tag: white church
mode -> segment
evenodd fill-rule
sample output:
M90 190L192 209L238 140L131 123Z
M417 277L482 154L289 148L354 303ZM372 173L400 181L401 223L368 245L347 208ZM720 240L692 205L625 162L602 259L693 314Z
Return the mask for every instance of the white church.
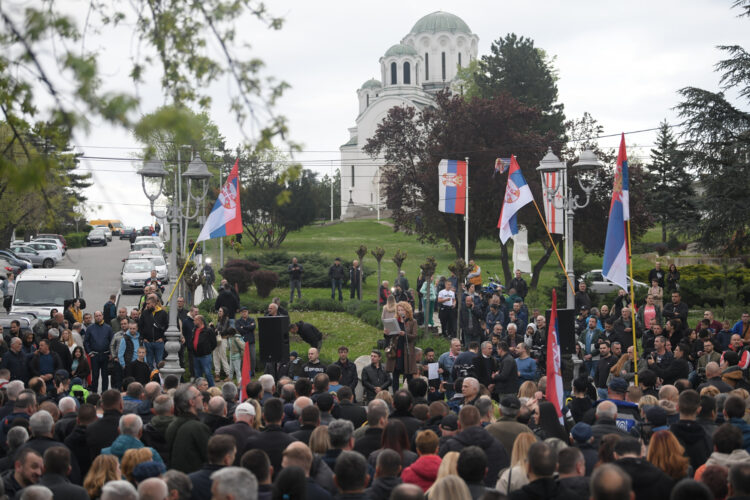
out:
M456 76L459 67L464 67L477 57L478 38L463 20L450 13L439 11L427 15L418 20L401 42L390 47L380 59L380 79L369 79L357 91L359 102L359 113L354 127L349 128L349 141L340 147L341 157L341 219L375 216L385 207L385 200L380 197L380 167L384 164L382 160L373 160L361 150L369 138L374 135L378 125L385 117L389 109L395 106L411 105L421 109L434 103L433 95L448 87Z

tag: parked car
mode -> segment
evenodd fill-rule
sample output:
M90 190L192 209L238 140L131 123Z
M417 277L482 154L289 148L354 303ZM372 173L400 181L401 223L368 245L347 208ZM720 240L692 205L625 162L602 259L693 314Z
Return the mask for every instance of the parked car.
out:
M103 225L99 225L101 226L97 226L93 229L99 229L103 231L104 231L107 241L112 241L112 233L111 229L107 226Z
M97 229L92 229L88 235L86 241L86 246L93 246L98 245L107 246L107 240L106 235L103 230Z
M24 258L15 253L10 249L0 250L0 258L4 258L6 260L12 265L20 268L24 270L30 269L34 266L33 262L29 259Z
M165 283L168 278L169 271L167 263L162 255L159 255L151 253L141 253L141 259L149 260L153 262L154 266L157 271L157 275L158 279Z
M63 260L63 256L62 249L56 243L46 242L39 242L35 240L30 242L25 245L37 251L41 256L53 259L53 265L43 264L44 267L53 267L57 263Z
M128 260L124 263L121 274L121 293L125 294L132 291L138 292L142 292L146 280L151 276L151 271L155 269L155 265L151 260L145 259L138 259L134 260Z
M66 249L59 240L52 238L38 238L31 241L30 243L47 243L54 244L60 251L63 257L66 253Z
M150 226L144 226L139 230L138 235L144 236L148 236L152 234L153 231L152 230Z
M154 249L160 254L162 253L161 249L152 241L141 241L143 242L138 242L131 244L131 251L143 251L149 249Z
M134 231L135 231L135 228L129 227L125 227L120 231L119 238L121 240L126 239L126 240L130 238L130 234Z
M13 265L7 260L1 257L0 258L0 278L4 279L7 278L7 274L10 272L17 276L24 270Z
M30 261L34 267L44 267L49 268L54 267L55 261L51 257L43 255L32 247L25 245L11 245L10 250L21 258Z
M59 240L61 242L64 249L67 250L67 244L66 240L64 236L59 234L43 233L42 234L38 234L35 238L35 239L46 238L51 238Z
M594 269L581 276L581 279L590 284L588 288L593 292L601 295L605 295L609 293L619 291L621 287L604 277L601 269ZM633 279L634 288L649 288L646 284ZM630 285L630 279L628 276L628 288Z
M164 248L164 244L162 240L157 236L138 236L135 241L136 244L142 242L154 242L159 249L163 250Z
M12 320L18 321L20 324L21 335L27 332L33 332L38 340L46 336L46 328L43 321L34 314L30 313L8 313L2 312L0 315L0 326L2 326L5 332L9 332Z

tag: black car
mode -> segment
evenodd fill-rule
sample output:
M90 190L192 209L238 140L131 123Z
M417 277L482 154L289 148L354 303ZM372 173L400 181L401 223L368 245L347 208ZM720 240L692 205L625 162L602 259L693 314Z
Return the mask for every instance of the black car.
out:
M106 235L103 230L98 229L94 229L88 234L86 241L86 246L93 246L98 245L107 246L107 240Z
M149 226L143 226L140 230L138 234L138 235L143 236L149 236L151 235L153 231L151 227Z
M22 259L18 257L15 253L10 250L6 249L7 250L0 250L0 256L9 262L13 266L23 270L30 269L34 266L30 262Z
M125 227L120 231L119 238L121 240L125 239L126 240L130 238L130 234L136 230L135 228L127 227Z

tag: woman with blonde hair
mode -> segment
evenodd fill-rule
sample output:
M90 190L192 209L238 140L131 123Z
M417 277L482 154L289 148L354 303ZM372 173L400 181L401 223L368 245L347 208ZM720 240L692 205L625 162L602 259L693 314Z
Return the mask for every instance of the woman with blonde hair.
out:
M386 303L383 307L381 317L382 320L391 319L396 318L396 301L394 295L389 295L386 301Z
M684 455L684 448L673 434L665 429L654 433L650 441L647 456L647 461L654 465L675 481L675 482L687 477L690 459Z
M127 450L123 456L121 462L121 473L124 478L135 485L136 483L133 476L133 472L136 466L141 463L153 460L153 455L149 447L143 447L145 448L131 449Z
M516 437L512 450L510 466L500 472L496 485L496 489L502 493L509 496L511 492L518 490L529 483L526 471L526 463L529 449L537 440L536 436L532 433L528 432L522 432Z
M100 497L103 485L108 482L121 479L120 465L117 459L114 455L102 454L95 458L83 482L83 486L91 499L96 499Z
M396 318L400 331L396 334L390 335L384 330L385 338L389 345L386 349L386 371L392 374L394 394L399 388L401 374L405 382L411 379L417 373L417 365L415 345L417 338L417 324L414 318L411 305L405 301L396 303Z
M452 451L445 454L443 457L436 476L435 481L431 487L426 491L425 496L432 498L431 495L436 483L441 479L446 477L458 475L457 469L457 465L459 454L460 452Z
M309 443L309 447L314 454L323 455L331 448L329 435L327 426L320 425L314 429L310 436Z
M428 495L430 500L472 500L472 497L466 484L461 478L456 475L450 475L438 480L433 485L429 494Z
M60 342L68 347L72 355L74 349L77 345L74 340L70 330L66 329L61 332L60 338Z
M389 412L393 410L393 399L391 393L385 388L383 388L377 395L376 393L375 399L382 399L387 404L389 411Z

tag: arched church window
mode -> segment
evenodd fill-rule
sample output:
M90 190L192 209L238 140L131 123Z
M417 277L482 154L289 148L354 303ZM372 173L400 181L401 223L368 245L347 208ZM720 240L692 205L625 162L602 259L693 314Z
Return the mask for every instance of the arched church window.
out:
M397 65L394 61L392 64L391 62L391 84L396 86L397 82Z
M459 51L458 56L458 66L461 67L462 63L462 55Z
M424 57L425 65L425 80L429 80L429 54L427 53L426 52Z
M351 165L351 187L354 187L355 185L355 169L354 165Z
M403 67L403 80L404 84L410 84L410 63L408 62L404 62Z
M366 107L369 107L370 99L370 97L368 93L366 96Z
M445 52L443 52L441 53L442 63L442 80L445 81L446 79L446 56Z

